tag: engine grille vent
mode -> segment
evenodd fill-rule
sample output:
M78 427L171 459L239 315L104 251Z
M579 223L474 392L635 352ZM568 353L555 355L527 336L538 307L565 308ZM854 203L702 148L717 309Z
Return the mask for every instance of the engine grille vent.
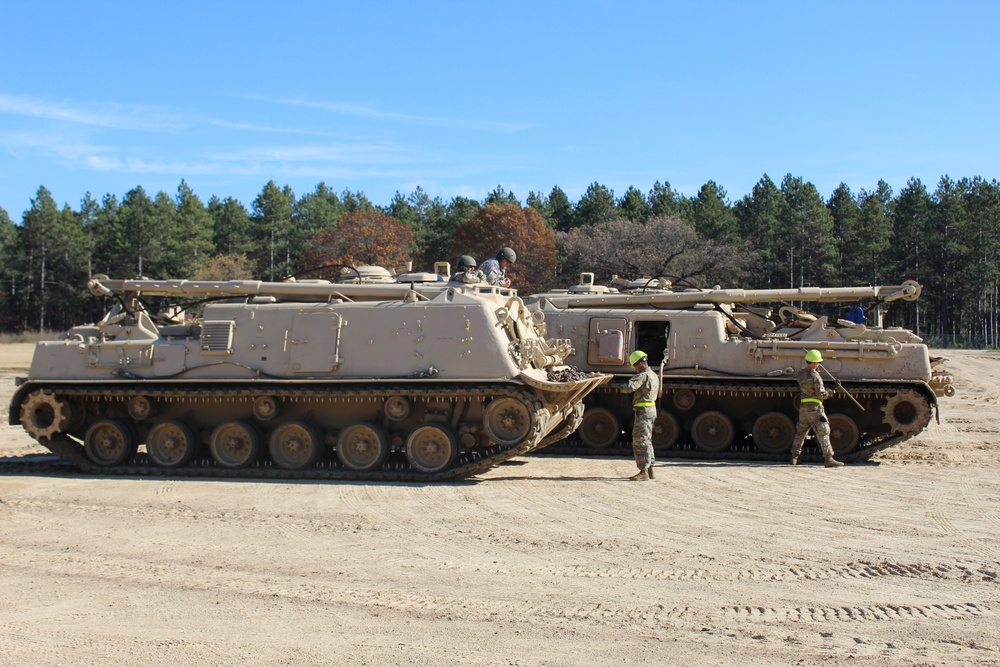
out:
M233 354L233 337L235 326L235 321L206 321L203 324L200 340L203 354L215 354L226 355Z

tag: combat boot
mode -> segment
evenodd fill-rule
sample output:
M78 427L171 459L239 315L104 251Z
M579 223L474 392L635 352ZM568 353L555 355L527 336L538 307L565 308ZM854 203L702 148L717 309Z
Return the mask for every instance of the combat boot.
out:
M649 477L646 469L642 469L636 474L628 478L631 481L648 481Z
M798 456L792 456L789 462L790 465L798 465Z
M653 466L651 464L646 470L648 478L651 480L655 479L654 474Z
M838 467L846 465L842 462L838 461L831 457L826 459L824 463L825 467Z

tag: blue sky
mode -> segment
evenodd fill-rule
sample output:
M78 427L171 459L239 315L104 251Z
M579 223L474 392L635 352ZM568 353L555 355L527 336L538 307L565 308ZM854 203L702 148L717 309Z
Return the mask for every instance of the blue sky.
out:
M211 2L0 1L0 205L17 221L41 185L75 209L85 193L122 195L136 186L173 195L183 178L201 198L234 196L248 207L269 179L305 195L322 181L334 190L362 191L377 205L419 186L433 196L482 198L499 184L524 200L531 190L547 193L557 184L575 201L595 180L621 196L631 184L644 192L664 180L689 197L711 179L737 201L766 173L778 184L787 172L814 183L825 199L843 181L856 192L885 179L896 192L915 176L933 190L941 176L1000 178L998 2L544 2Z

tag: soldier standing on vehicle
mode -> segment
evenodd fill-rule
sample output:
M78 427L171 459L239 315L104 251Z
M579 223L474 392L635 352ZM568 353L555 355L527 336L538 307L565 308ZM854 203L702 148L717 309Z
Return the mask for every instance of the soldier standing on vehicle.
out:
M470 284L475 284L483 281L483 275L477 268L476 262L474 258L468 255L464 255L459 258L457 267L458 271L451 277L451 281L455 281Z
M637 372L621 390L625 393L633 393L634 421L632 439L633 452L639 472L628 479L635 481L646 481L654 478L653 464L655 460L652 444L652 428L657 414L655 402L659 392L659 380L655 372L649 367L646 353L637 349L630 356L629 361Z
M823 360L821 353L814 348L805 354L806 367L799 371L796 377L802 395L799 407L799 417L791 452L790 465L797 465L808 430L813 430L822 450L826 467L835 467L845 465L834 459L834 453L829 438L830 430L828 421L822 402L831 395L825 388L817 368Z
M507 267L516 263L516 254L513 249L507 247L503 247L494 258L489 259L485 261L479 266L479 270L483 275L486 282L491 285L506 287L510 287L510 280L506 274Z

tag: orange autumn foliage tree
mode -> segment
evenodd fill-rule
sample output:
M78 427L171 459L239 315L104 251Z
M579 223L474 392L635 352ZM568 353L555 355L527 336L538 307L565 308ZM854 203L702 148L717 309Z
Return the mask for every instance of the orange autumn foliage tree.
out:
M451 260L454 266L458 256L466 254L472 255L480 263L496 255L503 246L511 247L517 253L517 263L506 271L511 280L511 286L523 295L546 290L556 286L555 268L557 263L554 234L537 211L530 207L523 208L515 204L485 204L474 217L465 221L456 232L451 249Z
M305 252L306 267L315 267L334 264L342 264L354 266L375 265L391 268L402 268L411 259L415 243L413 234L409 227L399 220L376 210L359 209L342 218L336 227L324 229L313 238L311 245Z

